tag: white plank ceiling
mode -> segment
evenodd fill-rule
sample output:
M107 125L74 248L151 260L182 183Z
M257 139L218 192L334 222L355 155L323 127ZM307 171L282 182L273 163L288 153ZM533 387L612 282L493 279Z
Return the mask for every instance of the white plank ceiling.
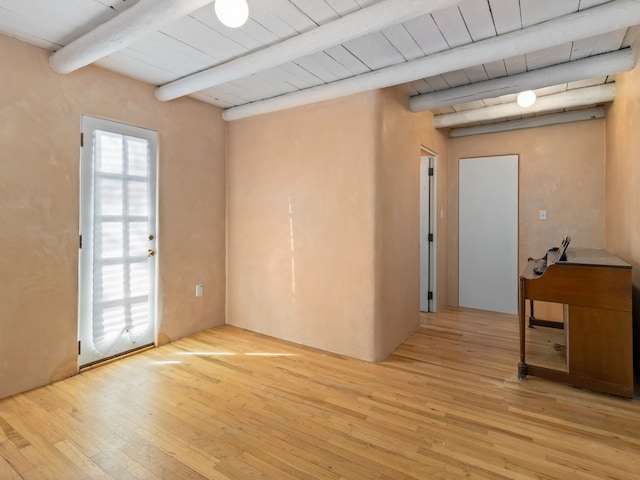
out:
M464 0L457 5L414 18L397 25L367 34L320 52L230 82L193 93L194 98L225 108L240 106L334 82L512 32L556 18L617 1L597 0ZM161 85L271 46L378 2L378 0L249 0L250 18L242 28L228 29L217 20L212 3L161 28L154 33L96 62L100 66L156 86ZM56 51L132 6L138 0L0 0L0 32L52 51ZM639 28L631 26L584 39L515 56L509 55L499 60L401 84L408 95L414 96L529 71L630 47ZM615 81L613 76L606 73L591 78L549 86L537 91L538 96ZM436 115L513 102L516 94L435 108Z

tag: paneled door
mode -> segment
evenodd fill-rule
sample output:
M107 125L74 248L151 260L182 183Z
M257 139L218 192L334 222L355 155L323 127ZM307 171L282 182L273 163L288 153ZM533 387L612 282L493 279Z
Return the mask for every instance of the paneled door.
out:
M81 176L79 339L79 367L87 366L154 343L155 339L156 295L156 198L157 132L84 115L82 119Z

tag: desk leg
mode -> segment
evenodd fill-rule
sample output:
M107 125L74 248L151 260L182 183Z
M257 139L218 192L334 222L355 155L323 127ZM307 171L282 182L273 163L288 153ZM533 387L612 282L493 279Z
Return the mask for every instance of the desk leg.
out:
M534 309L534 301L532 300L529 301L530 306L530 310L529 325L530 328L533 328L535 320Z
M520 360L518 366L518 378L521 380L526 379L528 367L525 360L525 336L526 328L525 315L526 317L525 308L525 279L520 277L519 282L519 324L520 356Z

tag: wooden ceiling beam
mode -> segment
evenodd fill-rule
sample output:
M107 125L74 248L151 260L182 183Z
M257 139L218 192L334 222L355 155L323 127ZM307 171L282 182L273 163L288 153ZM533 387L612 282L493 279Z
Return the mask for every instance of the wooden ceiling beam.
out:
M383 0L368 7L361 9L330 22L269 47L253 52L241 57L168 83L156 89L156 97L163 101L170 100L257 73L327 49L365 35L431 12L458 4L460 0Z
M635 62L634 55L631 49L626 49L599 55L522 73L425 94L415 96L410 99L410 109L414 112L429 110L516 93L526 90L533 90L550 86L602 76L614 74L633 69Z
M353 77L264 100L230 108L223 112L223 118L229 121L331 99L408 82L503 59L513 57L629 27L640 23L640 0L616 0L611 2L557 18L516 31L483 40L400 64L384 68Z
M86 34L74 40L51 55L49 60L51 66L55 72L63 74L70 73L124 48L134 42L157 30L163 26L184 16L214 1L212 0L140 0L140 1L110 20L100 25Z
M537 99L533 106L524 108L519 106L516 102L434 116L433 123L435 128L461 127L460 126L535 113L541 113L564 109L600 105L614 100L616 89L614 83L569 90L561 93L544 96Z

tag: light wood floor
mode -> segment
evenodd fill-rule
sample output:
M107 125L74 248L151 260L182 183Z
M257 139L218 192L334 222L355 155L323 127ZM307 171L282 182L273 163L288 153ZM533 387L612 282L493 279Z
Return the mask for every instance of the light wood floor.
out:
M451 311L441 314L422 315L423 326L383 362L371 364L298 346L231 327L222 327L82 373L65 381L0 401L0 479L119 479L344 479L363 480L386 479L640 479L640 403L537 379L517 381L517 317L473 311Z

